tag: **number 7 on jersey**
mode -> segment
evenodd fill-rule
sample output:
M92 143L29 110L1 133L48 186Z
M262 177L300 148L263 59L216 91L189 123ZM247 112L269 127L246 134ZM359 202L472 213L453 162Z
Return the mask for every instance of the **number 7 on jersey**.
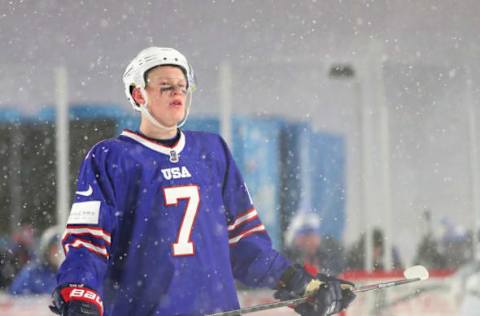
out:
M192 241L190 240L192 228L198 211L200 201L199 188L195 185L185 185L187 186L166 187L164 190L165 202L166 206L176 206L179 200L187 200L186 207L184 211L183 219L179 228L177 240L173 245L173 255L176 256L194 255L194 246Z

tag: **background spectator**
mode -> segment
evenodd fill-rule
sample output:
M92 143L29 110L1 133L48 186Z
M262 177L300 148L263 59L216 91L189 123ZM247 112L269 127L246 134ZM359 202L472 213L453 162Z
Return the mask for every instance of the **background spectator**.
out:
M441 219L440 224L437 228L437 234L434 234L434 230L430 227L425 233L417 248L416 255L414 261L415 264L420 264L433 269L456 269L473 260L473 238L472 233L463 227L456 224L448 218L445 217Z
M384 256L385 252L384 237L382 230L378 228L374 228L372 242L372 264L373 270L378 271L385 270L384 261L385 263ZM365 233L360 238L349 250L347 254L347 264L348 270L362 270L366 269L365 264ZM390 253L393 265L393 269L402 269L403 265L401 261L400 256L396 247L392 247Z
M473 259L473 241L472 234L464 227L455 223L447 217L443 217L441 221L442 232L440 242L440 248L446 260L446 268L452 269L456 269L465 264Z
M61 250L60 239L61 236L59 227L55 226L44 231L40 240L38 250L38 255L36 259L24 266L17 276L15 278L9 288L9 293L15 295L44 294L51 294L56 285L56 272L60 264L63 260L63 251Z
M19 229L12 233L10 237L5 237L0 239L0 288L4 288L8 287L15 276L24 266L30 262L33 256L34 232L32 225L28 224L24 224L19 227Z
M287 231L286 240L286 254L291 260L322 273L330 275L337 275L342 272L345 265L343 253L343 248L339 242L334 238L330 236L322 236L320 229L320 219L317 214L309 212L299 212L293 219Z
M16 271L14 263L14 258L12 250L10 249L11 243L10 239L8 237L4 237L0 239L0 289L4 289L4 288L8 287L12 280L15 275L15 271Z

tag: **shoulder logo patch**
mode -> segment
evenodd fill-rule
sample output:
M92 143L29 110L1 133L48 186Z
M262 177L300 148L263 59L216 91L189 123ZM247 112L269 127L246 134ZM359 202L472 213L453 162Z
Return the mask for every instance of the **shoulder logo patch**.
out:
M81 202L73 203L70 214L68 219L67 224L99 224L99 216L101 201L87 201L85 202Z

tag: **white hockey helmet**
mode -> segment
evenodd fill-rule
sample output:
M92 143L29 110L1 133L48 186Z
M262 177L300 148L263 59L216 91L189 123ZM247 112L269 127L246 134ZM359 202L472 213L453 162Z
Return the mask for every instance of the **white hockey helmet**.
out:
M123 81L126 95L133 108L138 111L145 113L150 120L159 127L169 129L169 128L162 125L153 118L149 112L147 104L141 105L137 104L133 98L131 93L134 88L139 87L144 95L145 98L144 90L146 86L145 75L149 70L155 67L165 65L171 65L179 67L185 75L187 82L186 111L184 119L178 124L179 127L183 125L187 118L191 104L192 94L196 87L193 69L188 62L185 56L178 51L172 48L162 47L150 47L141 51L128 65L123 75Z

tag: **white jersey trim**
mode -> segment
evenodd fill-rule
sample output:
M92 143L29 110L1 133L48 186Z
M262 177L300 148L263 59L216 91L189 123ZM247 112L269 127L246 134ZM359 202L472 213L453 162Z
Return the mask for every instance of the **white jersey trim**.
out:
M263 224L252 228L239 235L229 239L229 243L230 245L238 243L241 239L250 235L257 232L265 231L265 227Z
M67 237L71 235L90 235L97 238L104 240L107 244L111 245L111 236L100 228L83 227L69 228L67 227L62 238L62 240L66 240Z
M254 209L250 210L250 211L236 219L233 224L229 225L228 227L228 231L232 231L236 229L237 227L243 223L251 220L257 217L258 217L258 212Z
M78 239L74 239L76 240L72 243L69 243L65 245L65 253L68 253L70 247L79 248L83 247L92 252L99 255L103 256L107 258L109 257L108 253L105 247L100 247L96 246L91 243L90 242Z
M185 137L184 133L180 130L180 138L175 146L171 147L164 146L154 142L145 138L140 135L128 130L123 130L120 136L124 136L134 140L146 147L153 150L166 155L170 156L172 151L175 151L177 155L184 149L185 145Z

